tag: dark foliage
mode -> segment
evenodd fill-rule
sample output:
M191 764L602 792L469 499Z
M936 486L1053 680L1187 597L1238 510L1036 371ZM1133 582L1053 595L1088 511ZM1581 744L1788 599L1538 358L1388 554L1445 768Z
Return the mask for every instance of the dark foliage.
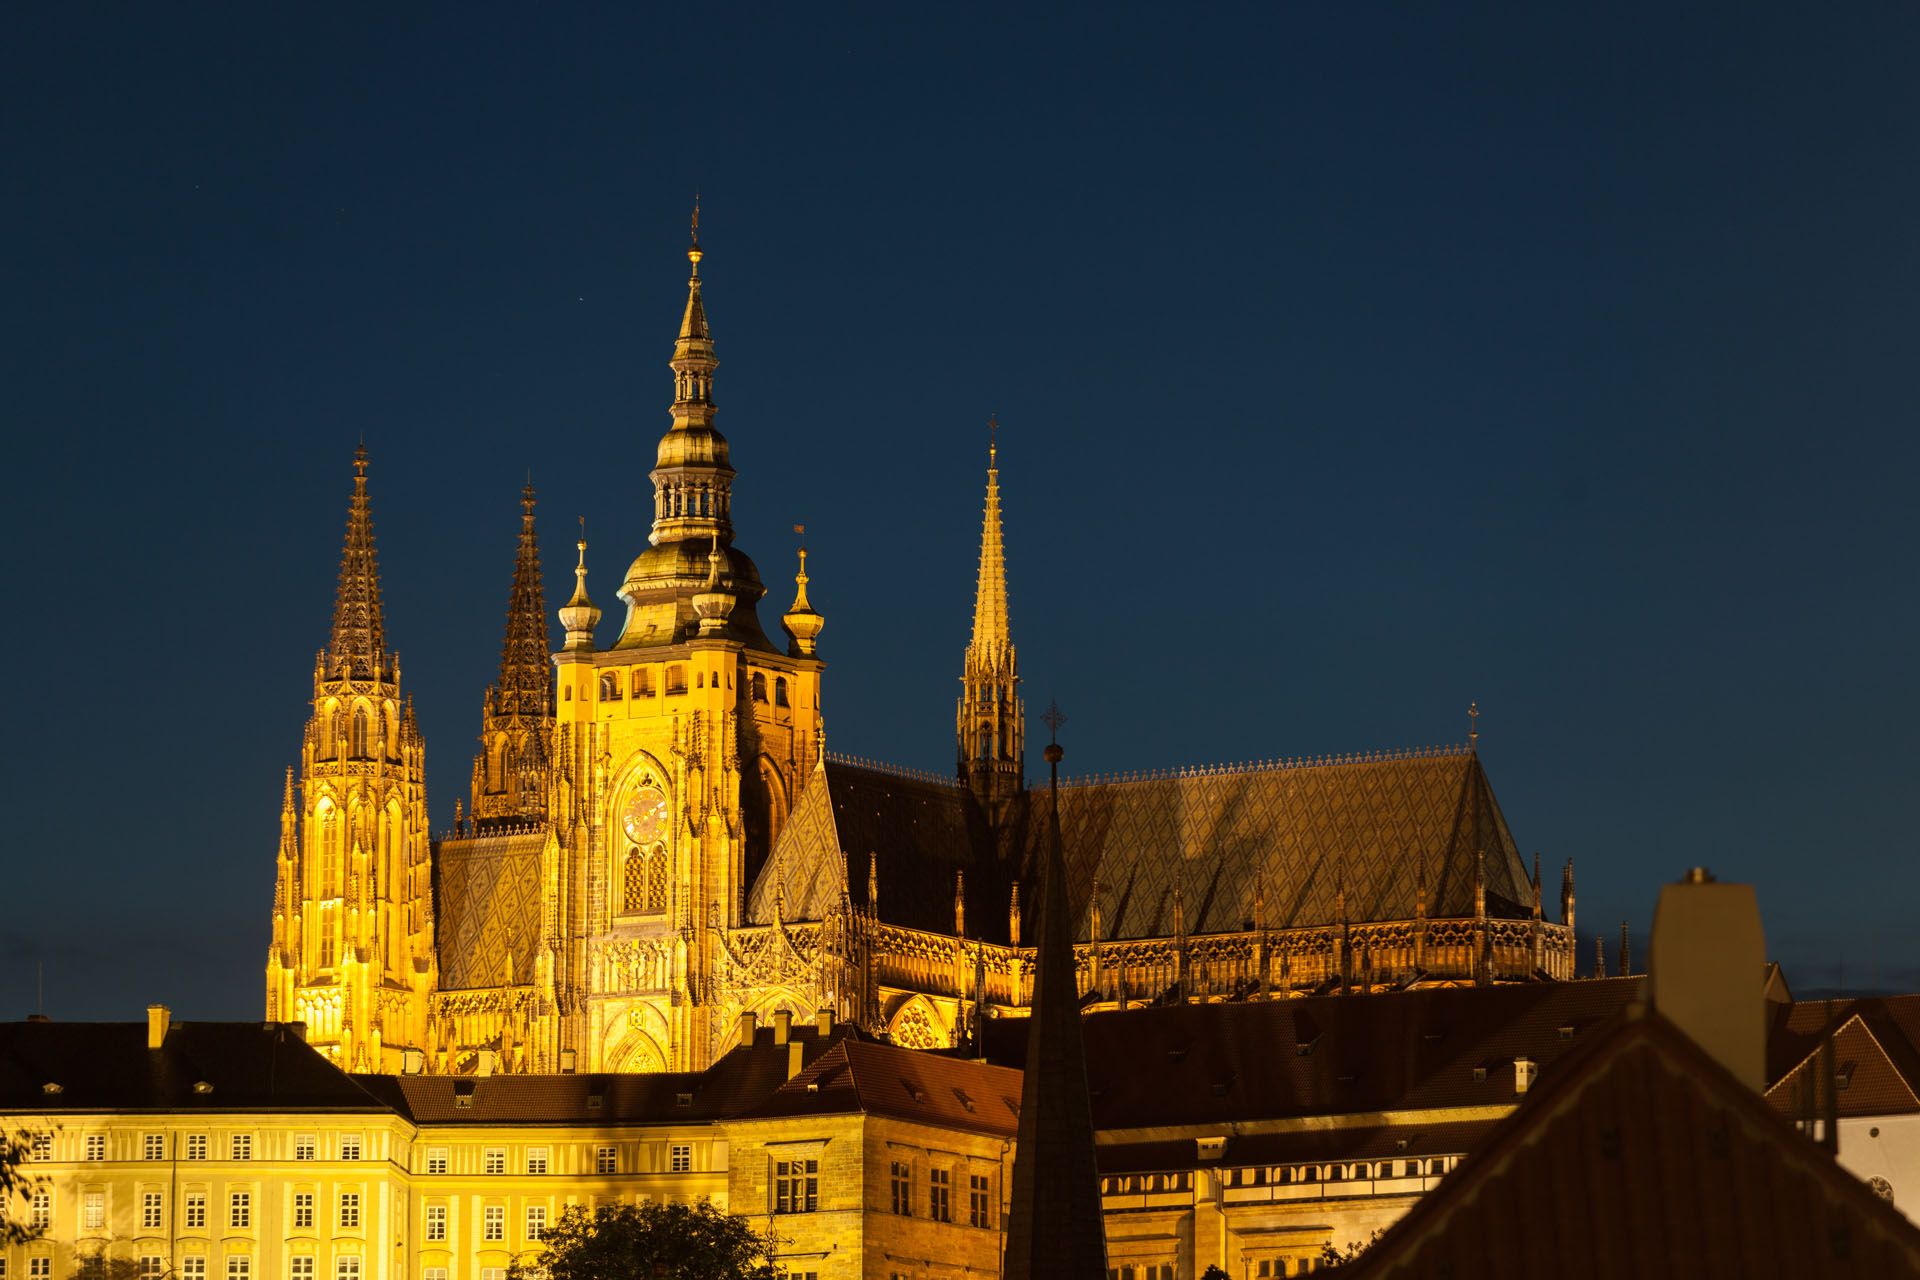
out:
M590 1211L577 1206L566 1208L546 1233L541 1254L527 1262L517 1262L509 1271L509 1280L734 1280L776 1280L772 1237L757 1233L745 1218L730 1215L704 1201L691 1205L675 1203L601 1206Z

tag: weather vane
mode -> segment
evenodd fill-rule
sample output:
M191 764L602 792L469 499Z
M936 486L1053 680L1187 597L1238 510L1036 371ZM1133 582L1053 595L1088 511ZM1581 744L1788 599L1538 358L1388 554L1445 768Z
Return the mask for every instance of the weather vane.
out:
M691 235L692 241L697 247L698 241L700 210L700 195L697 190L691 218Z
M1478 734L1477 723L1480 714L1476 701L1470 702L1468 713L1470 722L1469 741L1470 748L1476 746Z
M1043 715L1041 720L1049 726L1051 738L1057 743L1058 728L1067 722L1067 717L1059 708L1056 701L1050 701L1049 707Z

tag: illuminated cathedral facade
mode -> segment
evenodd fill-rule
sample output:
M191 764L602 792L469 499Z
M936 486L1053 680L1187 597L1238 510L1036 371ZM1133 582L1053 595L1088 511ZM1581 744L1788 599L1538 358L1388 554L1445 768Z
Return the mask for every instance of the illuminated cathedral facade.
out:
M733 540L730 445L715 425L715 348L704 306L696 219L689 292L672 358L672 421L656 449L652 533L617 589L625 615L609 626L588 593L584 537L553 650L529 487L523 506L499 680L483 697L481 748L450 832L429 837L421 734L384 632L364 448L358 455L329 645L318 657L300 763L286 775L266 984L266 1018L306 1022L309 1041L352 1070L686 1071L710 1064L756 1019L823 1012L911 1048L970 1044L986 1019L1025 1015L1033 987L1030 880L1042 856L1045 815L1025 786L1027 731L1009 609L997 448L990 448L972 629L963 657L953 777L931 776L825 753L819 639L825 619L809 602L804 546L778 643L762 629L760 572ZM1543 912L1539 860L1528 874L1472 745L1096 777L1062 784L1059 807L1084 1008L1573 978L1572 863L1563 868L1556 921Z

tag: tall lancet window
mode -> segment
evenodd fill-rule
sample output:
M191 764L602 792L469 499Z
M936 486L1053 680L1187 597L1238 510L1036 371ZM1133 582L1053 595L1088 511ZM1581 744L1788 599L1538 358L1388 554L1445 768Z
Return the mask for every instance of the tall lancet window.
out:
M369 722L365 707L355 709L353 720L352 743L352 757L356 759L369 759Z

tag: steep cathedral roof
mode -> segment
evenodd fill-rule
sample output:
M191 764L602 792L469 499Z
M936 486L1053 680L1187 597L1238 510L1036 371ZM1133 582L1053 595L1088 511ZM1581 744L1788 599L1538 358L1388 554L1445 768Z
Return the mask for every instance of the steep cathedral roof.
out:
M1094 879L1100 879L1102 940L1171 936L1175 886L1180 888L1189 933L1235 932L1261 918L1270 929L1338 923L1344 905L1351 922L1412 919L1423 874L1429 917L1471 917L1483 853L1488 915L1524 919L1532 910L1528 876L1477 755L1465 748L1427 753L1063 786L1059 796L1075 938L1087 940ZM747 903L751 922L770 921L779 889L786 919L822 919L840 900L843 861L851 870L850 899L867 906L865 867L875 857L882 919L906 927L951 932L955 870L966 870L967 918L978 937L1005 942L1008 881L1034 880L1047 824L1030 799L1023 799L997 837L958 786L829 761L811 775Z
M533 981L540 922L540 859L546 836L542 830L534 829L508 834L487 834L442 840L436 848L435 869L437 948L441 990L462 990L524 985Z

